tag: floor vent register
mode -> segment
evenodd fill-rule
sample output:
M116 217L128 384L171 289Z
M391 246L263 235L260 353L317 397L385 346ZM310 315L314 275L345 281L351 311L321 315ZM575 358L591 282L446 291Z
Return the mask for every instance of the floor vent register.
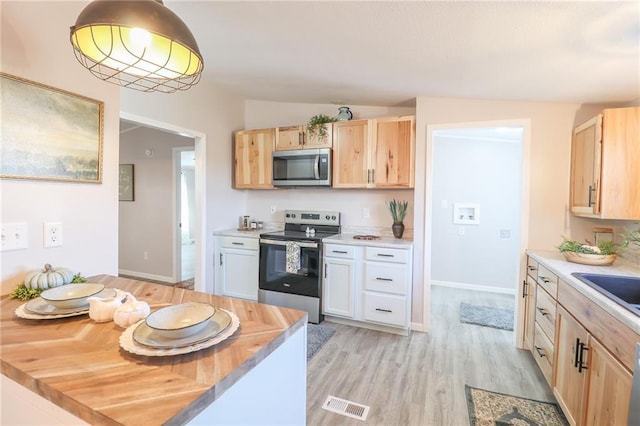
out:
M328 411L364 421L366 420L370 407L368 406L356 403L329 395L323 405L322 408Z

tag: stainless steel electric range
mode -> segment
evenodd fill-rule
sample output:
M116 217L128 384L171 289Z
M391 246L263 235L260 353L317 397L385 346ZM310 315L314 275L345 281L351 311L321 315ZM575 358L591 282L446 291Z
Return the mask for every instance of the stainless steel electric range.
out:
M307 311L309 322L318 323L324 319L321 313L322 305L322 239L340 233L340 212L330 211L285 210L285 227L283 231L264 233L260 235L259 289L258 302Z

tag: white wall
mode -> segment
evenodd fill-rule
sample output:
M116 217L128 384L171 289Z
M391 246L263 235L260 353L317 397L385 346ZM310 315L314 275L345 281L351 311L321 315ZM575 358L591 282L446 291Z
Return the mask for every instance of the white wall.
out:
M120 164L134 164L134 201L119 201L119 269L122 273L145 277L152 274L154 279L173 281L173 275L174 205L173 147L186 147L194 145L194 139L173 134L146 127L140 127L120 135ZM147 156L145 152L148 148L153 151L153 156Z
M479 286L498 291L514 291L518 283L517 270L520 228L521 176L521 142L492 140L469 137L461 138L451 134L455 129L449 131L435 131L434 137L433 164L433 203L431 233L434 248L431 253L432 269L432 283L473 288ZM476 214L479 219L477 224L456 224L453 219L455 203L467 203L478 204ZM508 237L500 235L502 230L510 232Z
M198 85L185 92L166 94L137 92L132 90L123 90L121 94L121 110L123 114L144 118L154 123L195 132L205 136L204 157L198 157L198 142L196 142L196 170L204 170L204 187L196 185L197 196L204 205L197 204L196 209L204 212L205 228L201 231L202 235L196 237L197 245L202 244L204 249L196 263L196 289L212 293L214 288L213 257L213 230L237 227L238 217L244 212L245 192L232 189L232 148L233 132L244 128L244 100L231 93L201 81ZM199 277L198 270L204 270L203 276ZM208 58L204 58L206 67Z
M1 1L1 71L104 102L103 176L101 184L87 184L6 180L0 180L2 222L26 222L28 226L28 249L1 253L1 294L9 293L22 280L27 271L40 268L46 263L67 267L86 276L98 274L117 274L118 192L118 170L119 90L117 86L99 81L76 61L69 40L69 29L86 3L82 2L15 2ZM63 247L43 248L43 225L44 221L60 221L63 226Z

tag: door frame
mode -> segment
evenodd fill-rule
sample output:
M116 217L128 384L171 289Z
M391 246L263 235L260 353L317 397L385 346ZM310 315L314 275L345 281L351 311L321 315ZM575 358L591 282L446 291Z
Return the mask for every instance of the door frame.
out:
M433 210L433 133L437 130L460 128L519 126L523 127L521 167L521 211L520 230L519 263L517 267L518 282L515 288L516 292L514 305L515 313L514 342L516 347L522 348L525 300L521 297L522 291L522 279L526 273L526 251L528 247L530 215L530 169L531 119L507 119L473 122L466 122L430 125L426 125L426 157L427 171L425 175L425 188L424 213L425 221L423 230L424 246L424 253L431 253L433 244L431 233ZM424 331L429 331L431 294L431 255L425 255L423 261L423 275L424 279L423 298L423 321L421 325Z
M185 137L194 138L195 164L194 172L195 176L195 231L197 236L195 244L195 266L194 289L198 291L205 291L206 286L205 279L206 275L204 257L207 247L207 238L204 238L206 227L205 197L206 191L206 134L197 130L189 129L129 113L120 111L120 118L129 121L135 122L145 126L169 133L176 134ZM174 266L173 270L174 280L176 280L175 264L180 257L176 243L177 232L173 232L173 250L172 257ZM173 194L174 205L173 212L175 224L175 211L175 177ZM177 283L182 277L177 277Z
M173 211L174 236L173 241L174 245L173 268L173 277L175 282L182 281L182 195L181 174L182 166L181 153L188 151L195 151L195 146L186 146L182 147L172 147L172 160L173 186L172 195L174 202Z

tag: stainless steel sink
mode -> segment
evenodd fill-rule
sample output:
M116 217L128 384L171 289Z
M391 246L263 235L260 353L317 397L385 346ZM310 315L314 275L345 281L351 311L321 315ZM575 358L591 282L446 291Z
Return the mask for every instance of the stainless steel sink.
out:
M588 285L637 315L640 316L640 277L634 276L621 276L586 273L572 273L572 275Z

